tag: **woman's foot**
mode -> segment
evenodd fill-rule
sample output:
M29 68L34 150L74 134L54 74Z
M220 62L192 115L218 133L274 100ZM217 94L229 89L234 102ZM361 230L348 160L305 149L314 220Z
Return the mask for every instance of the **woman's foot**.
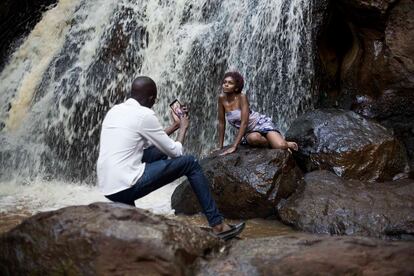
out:
M298 146L296 142L292 142L288 141L287 144L289 149L291 149L295 151L298 151Z

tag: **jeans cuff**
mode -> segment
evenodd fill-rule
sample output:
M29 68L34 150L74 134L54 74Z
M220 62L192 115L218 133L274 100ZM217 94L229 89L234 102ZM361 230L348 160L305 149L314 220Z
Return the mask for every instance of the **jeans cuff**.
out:
M224 218L220 215L221 216L218 216L212 220L209 220L209 223L210 227L213 227L222 223L223 223Z

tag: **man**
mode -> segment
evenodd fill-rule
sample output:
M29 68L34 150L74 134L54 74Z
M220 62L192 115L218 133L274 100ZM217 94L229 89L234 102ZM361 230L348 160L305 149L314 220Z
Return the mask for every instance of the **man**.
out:
M215 235L226 240L236 236L244 229L244 223L234 226L223 224L223 217L218 210L210 192L208 182L196 158L188 155L183 155L183 141L189 125L189 119L187 113L179 119L175 119L173 124L164 131L155 114L151 109L156 100L157 94L156 84L151 78L142 76L135 79L132 84L130 96L128 100L111 108L106 115L102 125L99 156L97 164L98 183L100 189L106 197L112 201L119 202L135 206L134 201L177 179L182 176L186 175L192 187L212 229ZM178 139L174 142L168 135L179 129Z

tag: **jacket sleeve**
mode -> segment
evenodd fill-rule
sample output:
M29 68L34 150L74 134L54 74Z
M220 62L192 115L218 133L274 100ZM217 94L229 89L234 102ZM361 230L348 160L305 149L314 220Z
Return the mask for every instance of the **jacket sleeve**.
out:
M183 147L181 143L177 141L172 140L164 131L160 123L155 114L147 114L141 124L140 130L140 134L145 138L153 145L168 156L171 157L177 157L183 155Z

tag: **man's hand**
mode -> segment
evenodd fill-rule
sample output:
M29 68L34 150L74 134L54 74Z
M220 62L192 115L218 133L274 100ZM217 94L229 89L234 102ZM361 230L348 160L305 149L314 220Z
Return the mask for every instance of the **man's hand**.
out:
M178 129L179 129L179 133L177 139L179 142L183 143L184 138L187 130L189 126L189 121L188 110L187 106L183 105L181 109L184 113L184 115L180 117L178 117L176 113L171 110L171 117L173 122L172 126L168 127L165 131L167 135L171 135L173 133Z
M171 110L170 112L173 124L174 125L175 125L179 126L180 122L180 118Z
M179 141L182 145L185 137L185 135L189 126L189 118L187 114L184 114L180 119L180 123L179 134L177 140L178 141Z
M178 129L179 129L180 125L180 120L178 116L171 110L170 112L172 120L172 125L168 127L163 131L165 131L167 135L171 135L173 133Z
M188 104L183 104L181 107L181 109L185 114L189 115L189 109L187 105Z
M183 129L187 130L187 129L189 126L189 116L186 114L184 114L180 119L179 123L180 125L180 130Z
M172 123L173 123L172 125L176 127L177 130L180 126L180 119L175 112L171 110L170 112L171 114Z

